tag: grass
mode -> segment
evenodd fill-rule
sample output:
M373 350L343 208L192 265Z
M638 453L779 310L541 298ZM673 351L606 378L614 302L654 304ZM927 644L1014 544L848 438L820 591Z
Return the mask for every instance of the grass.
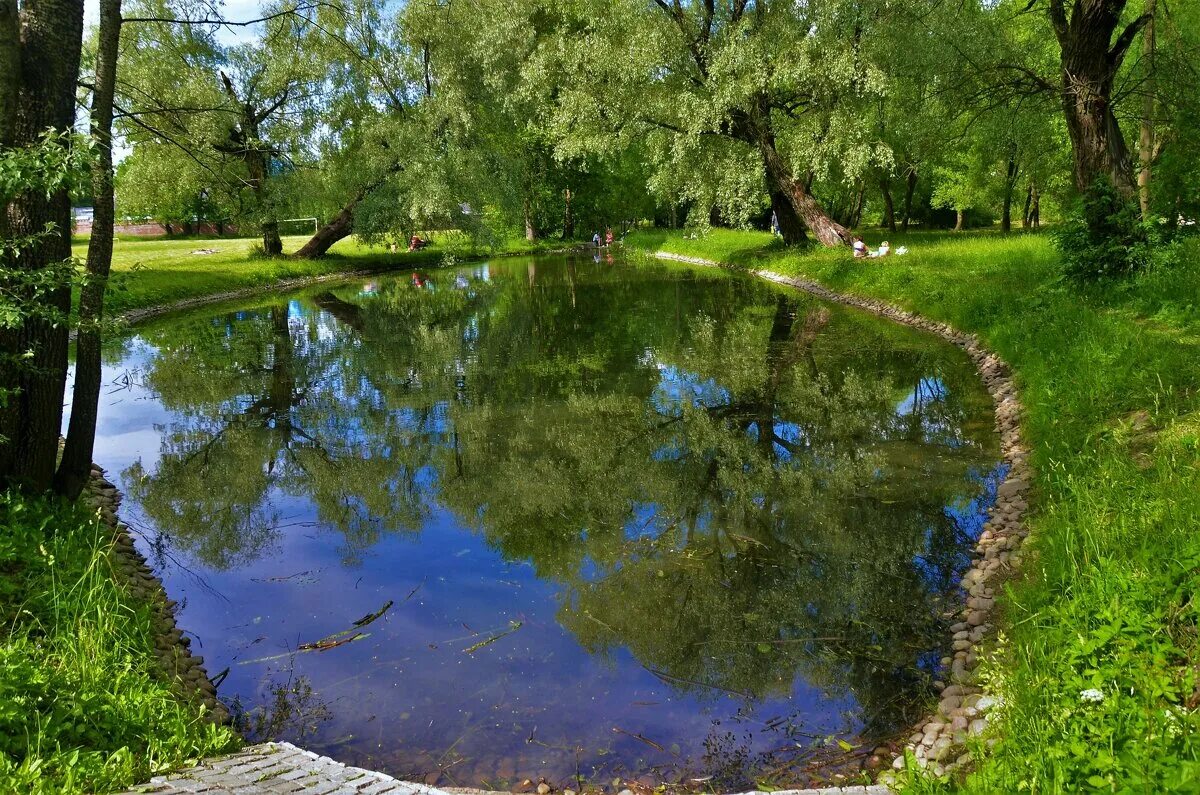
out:
M1182 249L1181 263L1122 282L1082 287L1061 279L1059 258L1044 235L912 234L892 240L911 249L907 256L855 261L846 251L789 252L767 234L716 230L700 240L650 230L629 236L628 245L813 278L836 290L879 298L978 334L1013 366L1025 405L1024 430L1035 472L1028 553L1020 577L1010 583L1000 601L1004 628L996 659L983 668L1003 705L994 716L998 742L970 778L952 785L968 792L1200 791L1200 693L1197 659L1200 568L1200 247L1194 239ZM1098 688L1105 698L1097 704L1079 698L1083 689ZM915 790L948 787L926 781L909 782Z
M309 277L353 270L385 270L429 267L440 264L448 253L459 259L509 253L521 253L564 246L562 241L540 241L532 245L523 239L507 239L494 248L474 247L467 238L449 233L435 233L431 246L421 251L391 253L386 247L365 245L350 238L337 242L325 257L315 260L258 257L250 253L257 240L220 238L140 238L119 236L114 245L112 279L106 300L108 311L115 312L167 304L186 299L244 288L267 287L283 279ZM284 237L284 251L295 251L307 240L306 236ZM87 238L76 237L72 252L81 259L86 256ZM213 253L193 253L206 249Z
M79 507L0 494L0 619L0 791L34 793L101 792L128 788L159 772L203 756L236 748L240 740L231 729L215 726L200 715L197 708L180 703L154 668L150 612L113 581L103 526Z

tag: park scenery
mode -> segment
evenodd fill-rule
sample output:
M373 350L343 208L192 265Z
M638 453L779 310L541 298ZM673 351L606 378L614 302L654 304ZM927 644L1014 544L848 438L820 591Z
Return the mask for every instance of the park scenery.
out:
M402 793L406 795L719 795L800 790L836 793L1200 793L1200 0L0 0L0 736L0 793Z

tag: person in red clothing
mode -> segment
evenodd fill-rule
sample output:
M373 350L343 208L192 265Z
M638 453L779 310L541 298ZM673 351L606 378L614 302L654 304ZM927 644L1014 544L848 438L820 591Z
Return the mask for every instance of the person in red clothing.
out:
M410 239L409 251L411 252L420 250L428 245L428 241L425 240L418 235L414 233Z
M611 227L606 229L605 242L607 246L611 246L614 241L614 236Z

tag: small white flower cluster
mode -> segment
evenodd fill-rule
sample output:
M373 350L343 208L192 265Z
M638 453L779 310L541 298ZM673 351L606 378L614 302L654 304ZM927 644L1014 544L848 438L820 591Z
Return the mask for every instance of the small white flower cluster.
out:
M1105 697L1101 690L1093 688L1089 688L1081 691L1079 695L1082 702L1089 703L1099 703L1103 701Z

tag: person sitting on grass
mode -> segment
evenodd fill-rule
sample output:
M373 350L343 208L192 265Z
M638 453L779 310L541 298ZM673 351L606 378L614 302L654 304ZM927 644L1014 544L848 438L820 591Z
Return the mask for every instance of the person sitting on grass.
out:
M410 239L409 252L419 251L428 245L428 241L421 238L418 234L414 233Z
M859 237L855 237L852 244L853 254L854 258L866 258L868 255L868 250L863 240Z

